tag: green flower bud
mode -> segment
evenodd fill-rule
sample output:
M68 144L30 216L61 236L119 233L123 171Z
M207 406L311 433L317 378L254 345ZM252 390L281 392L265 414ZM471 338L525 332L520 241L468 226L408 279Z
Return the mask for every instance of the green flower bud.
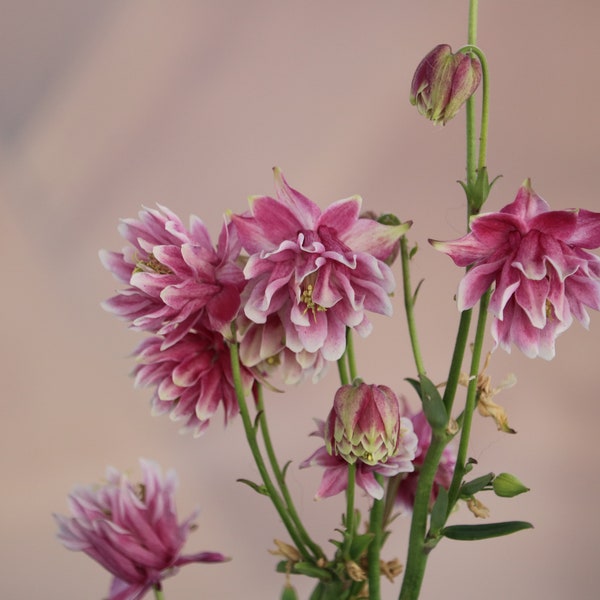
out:
M508 473L502 473L495 477L492 484L495 494L502 497L513 497L530 490L516 477Z

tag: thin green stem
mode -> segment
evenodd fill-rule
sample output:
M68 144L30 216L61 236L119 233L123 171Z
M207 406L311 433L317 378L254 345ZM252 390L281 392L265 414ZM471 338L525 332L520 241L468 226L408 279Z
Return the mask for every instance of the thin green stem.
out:
M348 554L350 546L354 537L355 522L355 513L354 509L355 493L356 469L356 463L348 464L348 483L346 491L346 500L347 504L346 511L346 517L345 521L346 535L344 547L344 558L348 558Z
M354 345L352 331L349 327L346 330L346 354L348 362L349 371L350 377L350 381L352 382L358 377L354 349Z
M323 551L311 538L299 517L292 498L286 483L284 474L279 465L272 442L268 425L264 403L263 390L261 385L257 383L257 409L259 413L259 423L264 444L271 467L286 505L289 515L302 539L312 552L315 558L325 557Z
M230 343L230 352L232 371L237 399L244 428L250 449L262 479L265 488L272 502L297 549L306 560L311 560L311 556L297 530L279 493L275 487L269 474L257 442L257 431L252 422L246 401L241 377L238 347L237 343Z
M490 295L489 289L480 299L479 312L469 376L469 382L465 407L462 416L462 426L455 470L449 491L448 515L458 499L460 486L466 471L466 464L473 414L476 406L478 377L484 340L488 307Z
M373 534L373 538L369 546L367 554L368 564L369 600L380 600L381 593L380 588L380 554L383 540L384 518L384 508L385 500L374 500L370 513L370 517L369 532ZM383 476L376 473L375 478L380 485L383 485Z
M164 593L160 584L157 584L153 586L154 596L155 594L155 600L164 600L165 596L164 597Z
M407 238L404 235L401 239L401 259L403 283L403 289L405 310L412 351L418 375L425 374L425 369L418 339L416 323L414 312L415 297L412 290L410 274L410 261Z
M470 0L469 6L468 37L468 44L473 45L477 45L477 37L478 15L478 0Z
M350 381L349 379L348 372L346 364L346 352L337 362L339 375L341 385L348 385Z

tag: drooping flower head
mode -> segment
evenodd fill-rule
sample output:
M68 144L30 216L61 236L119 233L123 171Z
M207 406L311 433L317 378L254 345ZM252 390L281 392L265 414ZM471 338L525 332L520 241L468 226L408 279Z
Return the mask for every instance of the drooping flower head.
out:
M418 66L413 77L410 94L410 104L417 105L418 112L436 124L440 123L444 124L456 115L461 106L472 96L481 81L482 73L481 65L478 60L470 55L460 52L454 55L450 46L446 44L440 44L428 53Z
M163 480L159 467L151 461L141 460L143 482L135 485L123 474L112 468L107 469L106 482L100 486L78 487L69 495L68 502L72 517L54 515L59 527L58 537L68 549L82 551L100 564L114 576L111 586L108 600L139 600L153 587L159 585L163 579L176 573L179 567L194 562L221 562L229 559L218 552L202 552L185 556L181 552L198 513L193 514L180 524L177 520L174 495L177 482L175 472L169 471Z
M414 470L413 461L417 451L418 441L413 429L412 421L405 417L399 417L397 424L397 437L393 453L385 454L378 450L382 460L374 463L372 455L353 456L355 460L356 485L362 489L369 495L376 499L383 499L384 489L377 481L375 477L376 473L388 478L403 473L408 473ZM318 490L314 499L326 498L342 492L348 487L348 468L349 462L343 454L328 451L328 445L331 449L330 435L327 431L328 427L324 421L316 419L317 429L312 435L323 439L325 443L308 458L300 464L300 469L316 465L324 467L324 473Z
M369 385L362 382L357 382L353 384L340 387L335 394L333 407L326 422L325 437L327 450L330 454L340 456L347 462L352 464L359 460L369 465L374 465L387 461L388 457L394 456L401 441L399 400L390 388L380 385Z
M354 328L362 335L366 335L371 327L364 312L369 311L387 315L391 314L390 294L395 286L393 275L385 260L393 252L395 243L411 224L388 226L359 217L361 199L356 197L336 202L323 211L313 202L289 186L279 170L275 169L276 198L264 196L251 199L251 214L231 216L242 245L250 256L243 272L247 280L245 314L253 323L264 324L270 315L276 314L285 330L285 346L293 352L321 352L325 360L337 360L344 352L346 327Z
M212 245L208 231L200 219L191 216L189 230L184 226L179 217L165 207L159 205L159 210L145 209L139 213L139 219L124 219L119 228L121 234L130 244L119 253L106 251L100 253L101 262L127 287L103 304L107 310L129 321L134 329L155 333L165 337L164 346L174 344L199 323L216 331L225 331L240 309L240 294L245 284L241 268L236 262L240 249L237 238L230 225L224 224L216 248Z
M458 307L461 311L471 308L492 284L494 288L490 301L490 310L494 317L491 331L497 345L509 352L512 342L528 357L554 358L556 337L570 326L574 317L587 328L590 321L585 307L600 310L600 259L587 250L600 248L600 213L584 210L551 211L547 203L534 192L528 180L519 190L515 200L498 212L483 214L472 219L470 234L451 242L431 241L435 248L448 254L458 266L472 266L460 283L457 297Z
M183 421L183 430L192 430L195 436L200 436L206 429L219 406L223 407L225 423L239 412L231 365L230 352L221 334L200 327L189 332L182 338L167 348L163 348L163 339L158 336L149 337L140 344L135 352L138 362L134 370L135 382L137 386L156 386L151 402L154 414L169 413L172 420ZM254 378L248 367L241 366L242 385L246 394L250 391Z
M398 486L395 505L402 513L411 513L414 505L419 474L432 438L432 431L423 410L411 415L405 403L404 408L413 427L415 434L418 439L418 445L414 461L414 470L400 475L401 480ZM430 501L430 508L432 507L437 497L440 487L449 488L451 483L456 462L456 449L450 444L444 448L434 479Z

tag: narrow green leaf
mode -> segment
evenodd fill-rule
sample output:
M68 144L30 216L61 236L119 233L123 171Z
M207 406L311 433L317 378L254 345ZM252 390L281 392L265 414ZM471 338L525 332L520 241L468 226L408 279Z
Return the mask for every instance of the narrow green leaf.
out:
M236 481L246 484L259 494L268 496L269 494L265 486L263 485L258 484L247 479L241 478Z
M460 491L460 497L470 497L483 489L487 486L491 484L494 478L494 473L488 473L488 474L478 477L468 482L462 484Z
M505 522L471 525L456 525L445 527L441 532L444 537L455 540L468 541L479 540L508 535L526 529L533 528L533 524L523 521L510 521Z
M431 512L430 523L430 530L433 535L437 535L445 524L447 516L448 506L448 492L444 487L440 486L438 491L438 495Z
M358 561L363 554L367 549L371 542L374 537L374 533L368 533L364 534L355 536L350 547L349 553L352 560Z
M448 415L442 397L433 382L422 373L418 381L411 378L406 379L418 393L422 400L423 410L428 421L434 431L439 431L444 429L448 422Z
M286 474L289 467L292 462L291 460L290 460L286 462L282 470L282 475L284 482L285 480Z
M292 571L294 573L301 574L320 579L322 581L329 581L331 578L331 573L310 563L306 562L298 562L293 564Z

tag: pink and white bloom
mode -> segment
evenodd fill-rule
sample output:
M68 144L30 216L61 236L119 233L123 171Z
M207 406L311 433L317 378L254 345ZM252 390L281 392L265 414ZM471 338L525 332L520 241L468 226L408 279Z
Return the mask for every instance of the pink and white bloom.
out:
M182 430L193 431L195 437L200 436L206 429L219 406L223 406L225 424L240 411L236 396L229 349L220 333L201 328L188 333L182 338L167 348L163 347L162 337L155 336L149 337L140 344L134 353L138 362L134 370L136 386L154 386L155 390L151 402L154 415L169 413L172 420L184 422ZM254 378L251 372L245 367L241 366L242 383L246 394L250 392Z
M275 169L276 198L265 196L252 198L250 214L231 216L243 247L250 256L244 269L248 298L244 307L245 314L253 323L264 324L270 315L277 314L285 330L285 346L293 352L321 352L325 360L337 360L344 353L346 327L351 327L362 335L368 334L371 327L364 312L369 311L389 315L393 312L389 296L396 286L391 270L384 261L393 251L395 242L409 228L410 223L394 226L382 225L373 220L359 217L361 198L354 197L336 202L323 211L314 203L288 185L279 169Z
M428 449L431 443L432 431L423 410L409 417L418 440L418 444L414 461L414 470L400 476L401 480L398 487L395 505L404 513L411 513L414 505L420 469L423 463ZM452 480L456 462L456 450L452 443L445 447L435 475L430 501L430 508L432 507L437 497L440 487L449 488Z
M587 328L590 321L585 307L600 310L600 259L587 250L600 248L600 213L579 209L552 211L546 202L534 192L528 179L519 190L515 200L498 212L483 214L474 218L471 223L471 232L458 240L446 242L431 241L434 247L449 255L459 267L472 266L460 283L457 297L458 307L461 311L471 308L492 284L494 288L490 301L490 310L493 315L492 334L497 346L509 351L512 342L528 357L554 358L556 337L570 326L574 317Z
M163 579L176 573L179 567L194 562L214 563L229 560L218 552L202 552L186 555L181 553L189 533L193 529L197 511L180 524L177 520L174 495L177 482L175 472L169 471L163 480L159 467L151 461L140 460L144 482L135 485L123 474L112 468L107 468L106 481L101 486L77 487L67 498L72 517L54 515L59 527L58 537L68 549L82 551L100 564L114 576L110 589L108 600L139 600L152 588L160 585Z
M240 294L245 284L242 269L237 263L240 247L237 238L230 225L223 225L216 248L212 244L208 231L201 220L192 215L189 230L184 226L179 217L163 205L156 209L144 209L139 214L139 219L123 219L119 227L120 234L131 244L119 252L100 251L102 264L128 286L103 304L105 309L130 322L133 329L159 334L165 337L164 347L174 344L199 323L216 331L225 331L240 309Z
M408 473L414 470L413 461L416 454L418 442L411 421L401 416L399 426L400 442L394 455L388 457L386 462L370 465L360 459L356 461L356 485L373 498L379 500L383 498L384 488L376 481L375 472L387 478L403 473ZM317 465L325 468L319 488L315 496L315 500L333 496L346 490L348 483L348 469L349 463L339 454L329 454L325 444L319 448L308 458L300 464L300 468L305 468ZM326 440L326 423L316 418L317 430L310 435Z

